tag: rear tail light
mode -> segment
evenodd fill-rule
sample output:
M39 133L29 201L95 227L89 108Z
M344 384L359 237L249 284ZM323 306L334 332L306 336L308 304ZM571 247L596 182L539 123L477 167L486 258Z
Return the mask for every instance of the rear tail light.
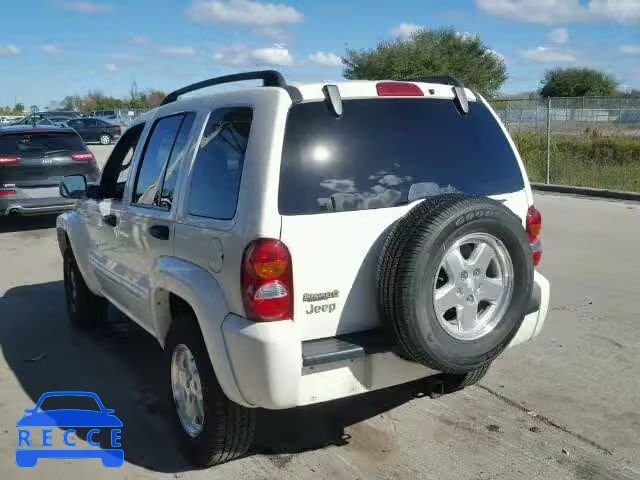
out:
M10 189L0 189L0 197L6 197L16 195L16 190Z
M89 152L84 152L80 153L73 153L72 156L72 160L77 161L81 161L85 162L86 161L90 161L95 159L93 153Z
M293 318L293 306L292 302L293 288L291 258L287 247L280 241L273 239L259 239L252 242L245 250L242 263L241 280L244 307L248 318L257 321L272 321L289 319Z
M21 157L17 156L0 156L0 165L12 164L16 164L17 163L21 160Z
M376 88L378 96L425 96L419 86L411 83L401 82L381 82L376 84Z
M115 132L118 134L121 134L121 128L120 126L116 126L115 128Z
M539 238L540 236L542 225L542 220L541 213L532 205L528 210L526 220L526 228L530 244L532 249L533 261L534 266L537 267L541 261L542 253L542 245Z

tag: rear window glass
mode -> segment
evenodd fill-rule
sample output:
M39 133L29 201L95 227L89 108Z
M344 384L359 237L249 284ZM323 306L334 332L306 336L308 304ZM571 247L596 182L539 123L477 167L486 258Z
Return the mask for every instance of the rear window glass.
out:
M427 196L451 192L486 195L515 192L524 187L521 171L507 139L488 109L481 103L469 102L470 112L461 116L452 100L418 99L378 99L374 100L347 100L343 102L343 117L336 118L323 102L304 103L292 107L288 117L284 142L279 191L279 213L290 215L393 207Z
M88 151L82 139L75 132L50 132L46 133L25 133L4 135L0 136L0 155L18 156L22 158L36 158L55 153L72 152L81 152Z

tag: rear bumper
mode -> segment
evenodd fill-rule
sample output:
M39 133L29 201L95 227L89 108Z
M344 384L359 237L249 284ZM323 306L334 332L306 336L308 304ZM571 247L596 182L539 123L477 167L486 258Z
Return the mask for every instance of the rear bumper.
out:
M222 324L223 334L227 352L237 386L247 405L271 409L281 409L321 402L371 391L411 381L438 373L422 365L402 359L390 351L391 347L380 342L380 336L368 340L362 335L356 335L303 342L299 330L293 321L256 323L230 313ZM548 310L550 289L548 280L536 271L534 297L528 309L521 327L509 346L511 347L530 340L540 333Z
M61 198L62 197L42 198L17 198L4 198L0 199L0 216L11 215L34 215L52 213L57 213L72 209L75 207L75 201Z

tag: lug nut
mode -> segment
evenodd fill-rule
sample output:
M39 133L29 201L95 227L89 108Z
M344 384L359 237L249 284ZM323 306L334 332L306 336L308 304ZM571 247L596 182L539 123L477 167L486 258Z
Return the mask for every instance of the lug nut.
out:
M456 294L458 295L462 295L462 290L463 289L459 288L456 290Z
M461 278L462 280L466 280L468 277L468 273L466 271L462 271L464 272L461 272Z
M477 275L478 277L480 273L479 269L475 269L473 273L473 275L477 277Z
M474 299L475 298L471 295L470 294L467 298L467 300L469 303L473 303Z

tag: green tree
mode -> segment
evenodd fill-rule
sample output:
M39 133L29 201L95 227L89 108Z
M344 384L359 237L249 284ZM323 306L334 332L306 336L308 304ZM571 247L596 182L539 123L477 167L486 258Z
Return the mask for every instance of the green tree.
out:
M348 50L342 60L345 66L344 75L347 79L392 79L401 80L423 76L448 74L457 77L467 86L472 87L492 98L498 91L507 78L506 68L503 58L485 45L478 36L459 34L452 28L432 30L419 30L407 39L380 42L376 48L367 50Z
M20 102L19 102L17 103L16 103L13 110L17 113L20 114L24 112L25 108L24 104Z
M619 82L612 76L604 72L589 68L557 68L546 71L543 79L541 82L540 94L544 97L570 97L593 96L611 96L616 94L617 88Z

